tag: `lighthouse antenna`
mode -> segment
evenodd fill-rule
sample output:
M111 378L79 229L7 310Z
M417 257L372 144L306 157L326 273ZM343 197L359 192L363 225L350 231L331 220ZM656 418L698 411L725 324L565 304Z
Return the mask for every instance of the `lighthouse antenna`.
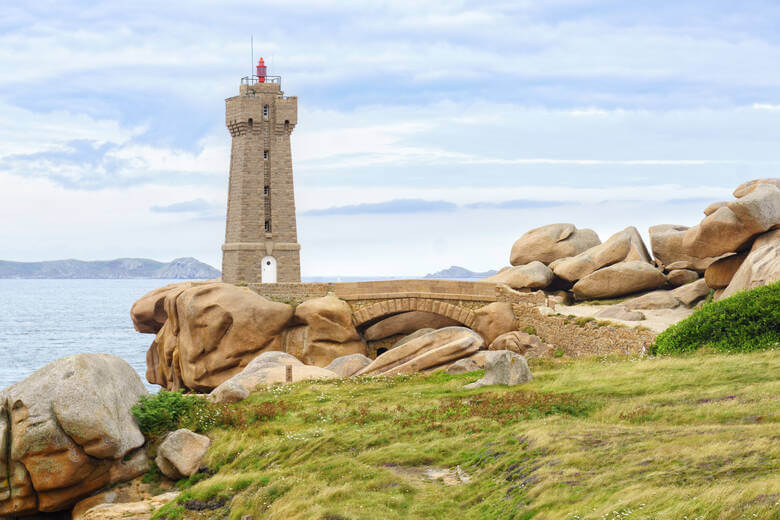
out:
M254 67L253 46L253 35L254 34L250 35L251 59L250 64L250 80L254 75Z

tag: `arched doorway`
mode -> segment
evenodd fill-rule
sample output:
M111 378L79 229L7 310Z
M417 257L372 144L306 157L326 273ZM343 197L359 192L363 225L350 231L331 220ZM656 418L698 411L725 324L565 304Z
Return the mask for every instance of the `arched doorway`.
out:
M261 283L277 283L277 260L272 256L267 256L262 259L261 264Z

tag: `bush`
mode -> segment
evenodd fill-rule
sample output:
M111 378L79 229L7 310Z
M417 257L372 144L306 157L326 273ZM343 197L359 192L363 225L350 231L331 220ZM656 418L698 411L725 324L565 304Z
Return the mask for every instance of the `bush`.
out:
M181 392L171 392L162 390L156 394L141 396L139 402L130 409L135 417L143 434L152 437L159 436L166 432L178 429L184 420L194 416L197 409L202 407L206 404L201 398L190 395L185 395Z
M155 440L168 432L181 428L186 428L203 434L214 428L225 426L236 427L244 427L257 421L270 419L285 413L293 407L283 401L261 403L257 405L245 404L233 405L213 403L199 396L161 390L158 394L141 396L139 402L131 408L142 432L146 437Z
M728 352L748 352L780 346L780 281L769 285L738 293L731 297L705 305L689 317L669 328L658 336L650 352L658 354L669 354L695 351L705 345L717 351Z

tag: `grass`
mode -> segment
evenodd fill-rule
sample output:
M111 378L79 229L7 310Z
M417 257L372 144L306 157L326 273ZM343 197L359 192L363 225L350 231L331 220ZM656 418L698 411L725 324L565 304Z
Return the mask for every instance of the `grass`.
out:
M780 346L780 281L772 284L741 292L722 300L704 305L692 315L667 329L658 336L653 350L659 354L671 354L696 351L704 345L716 350L746 352Z
M258 392L234 407L239 417L272 404L279 413L239 426L219 426L208 432L214 441L205 461L210 471L180 482L180 499L157 512L155 518L252 519L480 519L760 519L780 518L780 416L780 357L775 350L746 354L703 353L681 357L530 360L535 379L526 385L463 390L463 385L480 377L480 372L455 376L440 373L299 383ZM462 482L450 486L445 479L420 477L428 468L466 472Z

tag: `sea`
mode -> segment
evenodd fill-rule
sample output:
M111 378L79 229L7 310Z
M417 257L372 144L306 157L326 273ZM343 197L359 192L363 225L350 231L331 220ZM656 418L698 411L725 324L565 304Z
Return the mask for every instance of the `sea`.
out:
M59 358L78 353L110 353L128 362L138 373L150 392L157 392L160 387L145 381L145 353L155 337L150 334L142 334L135 331L130 318L130 309L133 303L150 290L182 280L141 279L106 280L101 279L0 279L0 389L21 381L38 369Z

